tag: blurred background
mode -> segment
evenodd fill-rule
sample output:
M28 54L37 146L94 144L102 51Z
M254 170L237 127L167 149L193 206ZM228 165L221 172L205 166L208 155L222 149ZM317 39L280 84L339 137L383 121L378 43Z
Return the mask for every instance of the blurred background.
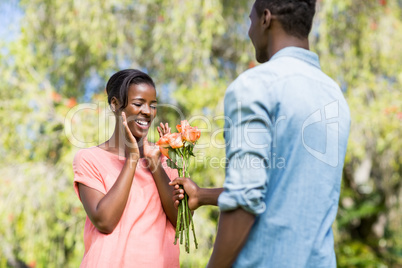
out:
M218 159L224 159L223 120L223 98L226 87L242 72L256 65L253 48L247 35L251 0L0 0L0 267L78 267L84 251L83 236L85 213L73 189L72 161L77 150L104 142L113 133L114 119L107 104L105 85L109 77L120 69L137 68L150 74L156 82L160 107L155 122L168 122L174 127L183 117L202 129L202 138L196 148L191 171L192 177L201 187L223 186L224 171ZM351 109L352 125L342 183L342 189L337 218L334 227L338 267L402 267L402 47L402 0L326 0L319 1L311 37L311 50L319 54L323 71L335 79L342 89ZM202 207L195 214L195 226L200 247L188 254L181 250L181 267L205 267L213 246L219 212L215 207Z

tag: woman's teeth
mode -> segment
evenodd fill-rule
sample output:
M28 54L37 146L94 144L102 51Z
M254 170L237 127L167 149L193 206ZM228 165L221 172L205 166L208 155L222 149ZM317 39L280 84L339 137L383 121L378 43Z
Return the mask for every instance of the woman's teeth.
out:
M148 122L139 120L135 120L137 123L143 126L147 126L148 124Z

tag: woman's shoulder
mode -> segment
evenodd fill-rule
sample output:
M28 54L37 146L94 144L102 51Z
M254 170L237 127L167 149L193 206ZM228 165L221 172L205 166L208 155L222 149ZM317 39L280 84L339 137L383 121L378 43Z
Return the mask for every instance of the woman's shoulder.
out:
M76 153L74 158L74 162L83 162L81 161L88 162L98 161L100 160L105 161L109 158L109 154L112 154L105 151L97 146L93 146L93 147L79 149Z
M93 155L95 154L96 156L96 152L99 150L103 150L96 146L92 146L94 147L82 148L80 149L76 152L75 157L84 157L89 155Z

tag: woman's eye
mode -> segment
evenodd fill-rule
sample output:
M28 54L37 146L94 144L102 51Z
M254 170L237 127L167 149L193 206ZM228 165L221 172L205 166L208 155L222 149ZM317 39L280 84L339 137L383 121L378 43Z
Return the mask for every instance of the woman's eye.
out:
M132 103L136 106L139 107L143 104L138 103Z
M152 105L150 106L152 109L156 109L157 108L156 105Z

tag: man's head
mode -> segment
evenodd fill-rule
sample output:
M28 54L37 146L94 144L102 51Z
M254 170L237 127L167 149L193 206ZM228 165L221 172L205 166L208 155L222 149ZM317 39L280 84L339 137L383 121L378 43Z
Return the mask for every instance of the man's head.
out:
M256 0L250 14L251 24L249 32L250 37L256 50L256 57L259 62L263 62L268 60L266 53L273 44L274 39L278 37L292 39L296 41L302 41L307 39L312 27L312 23L315 11L316 0Z

